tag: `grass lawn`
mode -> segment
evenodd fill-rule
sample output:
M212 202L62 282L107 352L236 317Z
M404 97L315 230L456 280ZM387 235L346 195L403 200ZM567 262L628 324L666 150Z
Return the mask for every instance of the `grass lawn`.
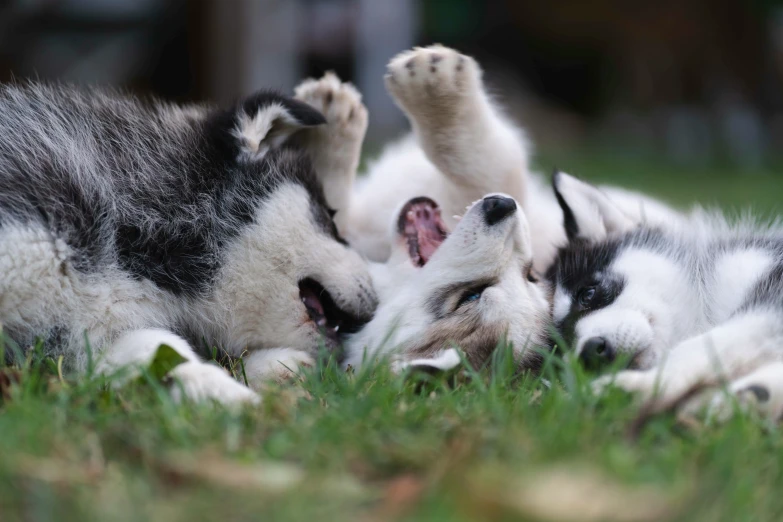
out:
M551 386L531 376L514 380L507 363L450 384L439 381L418 384L388 374L382 367L347 375L329 365L306 372L301 384L269 389L261 406L234 412L205 405L175 405L153 377L113 391L99 378L79 379L58 375L56 362L31 356L24 362L0 372L0 521L121 520L155 521L236 520L338 520L342 521L441 520L617 520L622 521L783 520L783 437L778 427L747 416L737 416L725 425L715 426L698 422L678 423L671 415L654 419L633 437L628 430L636 414L631 398L618 392L599 400L589 392L589 378L578 369L552 358L545 374ZM760 171L743 175L728 170L668 169L596 157L559 160L558 167L587 178L641 188L685 204L694 195L702 201L744 205L753 202L764 212L780 212L783 179Z

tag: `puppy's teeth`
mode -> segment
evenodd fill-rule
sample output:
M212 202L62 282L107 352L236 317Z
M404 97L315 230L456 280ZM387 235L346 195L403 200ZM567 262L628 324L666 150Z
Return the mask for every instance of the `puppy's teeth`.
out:
M337 332L339 331L340 325L336 325L334 328L334 331Z
M453 215L452 218L456 220L459 220L463 217L459 215Z

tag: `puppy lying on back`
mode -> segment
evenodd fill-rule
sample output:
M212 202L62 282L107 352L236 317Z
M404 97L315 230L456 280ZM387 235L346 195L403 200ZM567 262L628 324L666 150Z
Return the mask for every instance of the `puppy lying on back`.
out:
M365 262L341 238L307 155L299 147L289 146L289 138L301 129L324 124L323 116L307 104L269 92L258 93L228 110L197 106L178 106L101 91L85 92L68 87L31 84L0 87L0 318L5 334L24 349L41 335L49 352L61 351L79 371L87 367L86 339L93 348L99 370L107 372L123 364L147 364L161 343L169 344L189 361L173 370L187 396L225 401L255 400L256 396L217 367L200 363L192 347L205 341L236 356L246 352L246 373L252 384L288 371L284 368L312 362L318 346L336 347L340 335L354 331L370 318L377 301Z

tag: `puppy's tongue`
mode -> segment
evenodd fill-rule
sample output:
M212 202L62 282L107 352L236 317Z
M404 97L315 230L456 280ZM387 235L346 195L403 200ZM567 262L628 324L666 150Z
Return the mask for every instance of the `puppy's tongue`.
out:
M436 203L428 198L422 197L410 200L402 209L399 221L400 234L406 239L409 253L412 262L419 267L425 265L447 236L446 228L441 218L441 213Z

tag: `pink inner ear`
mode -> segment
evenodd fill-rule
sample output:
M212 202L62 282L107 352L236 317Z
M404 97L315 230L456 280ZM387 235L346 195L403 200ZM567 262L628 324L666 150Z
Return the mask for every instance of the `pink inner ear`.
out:
M411 261L417 266L422 266L426 264L447 236L446 227L441 217L441 212L436 203L428 198L415 198L407 203L401 211L400 220L401 226L399 232L406 240Z

